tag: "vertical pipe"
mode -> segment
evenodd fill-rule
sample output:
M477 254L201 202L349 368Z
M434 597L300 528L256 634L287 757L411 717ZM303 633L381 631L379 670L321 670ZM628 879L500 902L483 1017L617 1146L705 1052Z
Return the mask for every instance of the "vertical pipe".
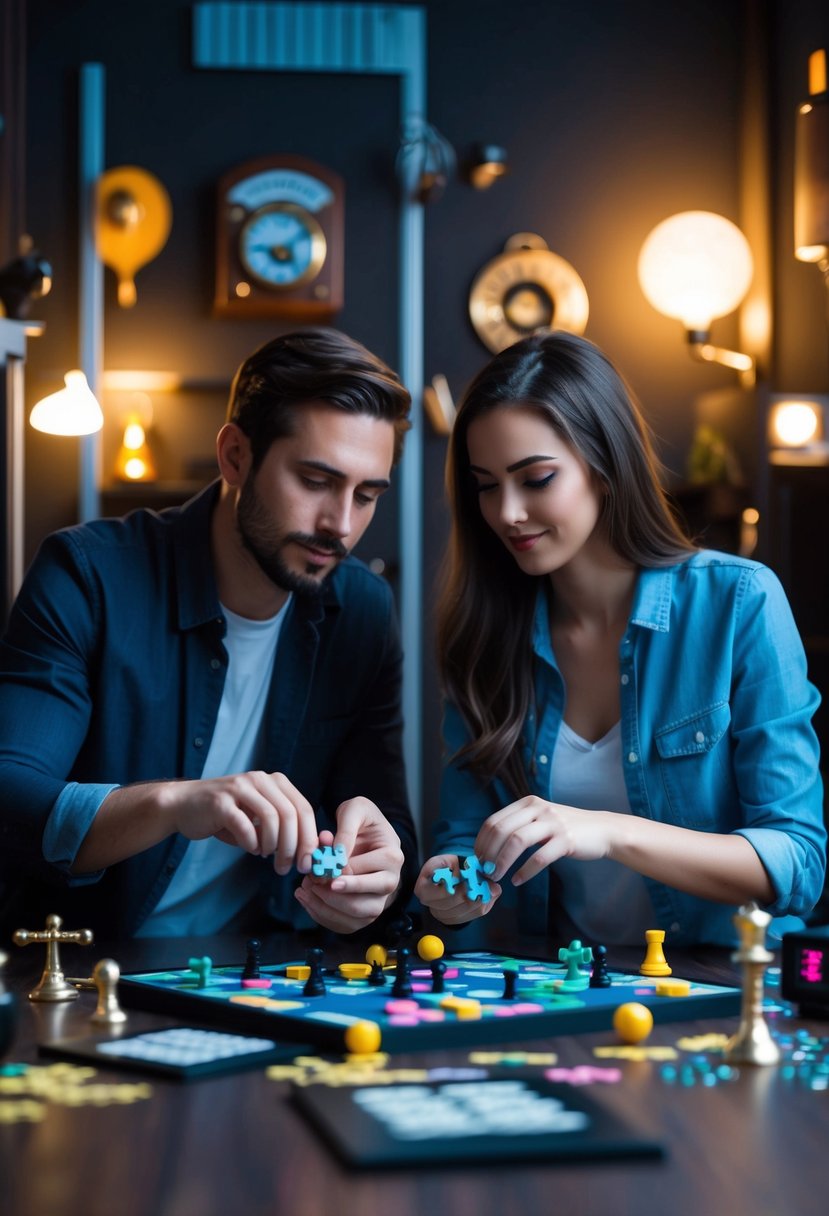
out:
M422 423L424 298L424 206L405 191L401 204L399 234L400 281L400 370L403 381L412 395L412 428L407 436L400 471L400 510L399 539L401 566L400 604L404 663L403 689L404 747L410 801L416 825L422 826L422 694L423 644L422 616L423 586L423 427ZM409 12L408 69L401 74L401 123L404 128L408 117L425 117L425 13L419 6Z
M103 350L103 268L97 253L95 238L95 206L97 182L104 169L104 96L105 70L103 65L88 63L81 66L79 110L79 363L95 396L101 401ZM100 432L79 439L79 496L78 517L82 523L100 515L99 477L101 437Z

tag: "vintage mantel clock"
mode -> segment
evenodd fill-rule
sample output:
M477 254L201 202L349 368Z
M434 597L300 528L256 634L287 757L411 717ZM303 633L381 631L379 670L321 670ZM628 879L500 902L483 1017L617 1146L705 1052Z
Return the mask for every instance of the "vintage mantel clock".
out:
M581 279L571 264L550 250L543 238L532 233L518 233L507 241L503 252L484 266L474 279L469 295L469 315L478 336L491 351L498 352L522 338L539 331L559 329L579 334L585 331L589 309L587 292Z
M343 222L344 196L342 180L332 171L308 159L290 155L261 157L241 165L224 175L218 187L215 312L219 315L243 317L278 317L290 321L310 322L330 320L343 306Z

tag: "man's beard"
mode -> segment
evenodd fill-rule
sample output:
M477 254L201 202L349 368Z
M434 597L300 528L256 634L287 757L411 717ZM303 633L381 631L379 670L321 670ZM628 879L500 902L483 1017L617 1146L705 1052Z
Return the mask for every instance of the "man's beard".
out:
M320 594L325 579L333 570L330 566L322 576L317 565L308 563L305 574L298 573L288 567L282 555L287 543L297 542L311 547L318 551L329 552L340 561L348 555L348 551L338 538L323 535L294 532L280 536L267 509L262 503L253 484L252 472L242 485L237 512L237 526L244 546L253 557L264 574L279 588L302 595L316 596Z

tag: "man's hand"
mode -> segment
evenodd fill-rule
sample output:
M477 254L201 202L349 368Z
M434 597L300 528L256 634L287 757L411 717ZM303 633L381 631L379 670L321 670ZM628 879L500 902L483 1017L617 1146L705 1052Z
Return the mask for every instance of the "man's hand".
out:
M278 874L285 875L295 866L304 874L310 870L312 853L319 843L314 809L284 774L254 771L225 777L171 783L167 792L178 832L192 840L215 836L252 854L274 857L274 868Z
M307 874L295 893L297 900L314 920L325 927L339 933L352 933L372 923L392 902L398 890L404 858L398 836L378 807L367 798L355 797L341 804L337 811L337 833L324 831L319 834L319 845L342 845L349 860L341 876L329 881Z
M415 886L415 894L422 904L429 909L434 917L446 925L462 924L486 915L490 912L501 894L501 886L486 875L492 898L485 903L480 900L470 900L466 893L466 888L459 875L459 858L455 855L439 855L431 858L424 864ZM447 867L458 881L453 894L442 884L433 882L434 870Z
M273 856L276 872L284 876L295 866L304 874L311 869L311 855L319 840L313 808L284 774L254 771L207 779L140 783L115 789L104 800L80 848L73 869L75 873L94 872L139 853L177 832L194 841L213 836L254 855Z

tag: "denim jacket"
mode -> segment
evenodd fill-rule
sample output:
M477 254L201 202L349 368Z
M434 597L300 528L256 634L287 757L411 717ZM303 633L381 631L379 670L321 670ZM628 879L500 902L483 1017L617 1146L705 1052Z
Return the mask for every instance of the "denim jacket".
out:
M177 834L97 875L72 876L71 864L101 802L115 786L144 781L200 778L216 723L228 661L223 642L225 622L217 596L209 542L210 518L217 491L217 482L184 506L157 513L145 510L64 530L46 539L24 582L0 648L0 915L5 897L7 919L57 910L109 935L134 932L160 898L185 853L187 841ZM280 636L274 674L264 717L262 768L284 772L319 812L320 826L329 826L339 802L361 794L378 804L398 834L406 857L400 902L410 889L417 864L414 831L408 808L402 756L401 651L390 587L350 557L328 578L319 597L293 596ZM262 858L259 897L260 923L309 923L291 894L296 875L281 880Z
M699 831L741 834L752 844L767 871L777 897L766 909L775 917L804 916L822 893L826 854L818 744L811 722L820 697L807 678L804 652L786 597L774 573L754 561L703 550L678 565L639 572L633 608L619 650L622 750L625 786L633 814ZM435 828L435 852L470 853L483 819L514 800L499 779L485 786L451 759L470 736L455 706L446 706L443 735L448 756L441 789L441 820ZM545 594L539 594L533 630L536 710L527 719L522 738L524 766L534 795L550 797L550 766L563 713L565 687L551 647ZM666 930L668 943L733 943L733 907L689 895L646 878L659 927ZM516 895L519 926L526 932L546 932L551 876L544 872L517 890L505 879L504 895Z

